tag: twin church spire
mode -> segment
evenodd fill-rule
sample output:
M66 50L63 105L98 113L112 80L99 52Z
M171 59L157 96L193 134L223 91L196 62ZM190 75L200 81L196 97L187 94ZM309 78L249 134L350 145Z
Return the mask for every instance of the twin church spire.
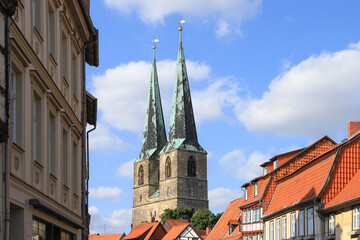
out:
M154 47L154 55L151 74L148 104L144 128L142 149L139 156L135 162L137 162L148 159L159 159L159 152L168 152L175 149L180 149L201 152L206 152L200 145L198 141L193 110L192 104L188 77L186 67L184 53L182 45L182 26L179 27L180 35L179 46L176 69L176 75L172 103L169 130L169 138L167 142L166 137L165 128L162 108L158 81L155 56L155 44Z

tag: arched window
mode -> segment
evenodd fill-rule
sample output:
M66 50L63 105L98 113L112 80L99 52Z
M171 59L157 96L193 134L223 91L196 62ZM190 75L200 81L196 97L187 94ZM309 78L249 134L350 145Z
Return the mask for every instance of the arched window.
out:
M169 156L166 160L165 167L165 176L166 178L171 177L171 162Z
M196 177L196 164L195 160L193 156L190 156L190 157L188 161L188 176L191 177Z
M138 185L143 185L144 183L144 172L142 164L139 168L138 173Z

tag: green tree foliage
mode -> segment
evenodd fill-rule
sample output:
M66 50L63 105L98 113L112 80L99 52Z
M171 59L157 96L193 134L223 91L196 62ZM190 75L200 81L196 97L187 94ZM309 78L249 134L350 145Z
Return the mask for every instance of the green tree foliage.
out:
M198 210L193 215L191 219L192 224L196 230L205 230L207 226L208 227L213 228L222 215L223 213L214 214L209 210L202 211Z
M187 217L188 219L192 219L191 218L193 214L194 213L192 209L190 208L177 207L177 208L173 210L171 209L165 209L163 213L160 216L162 222L166 219L179 219L183 216Z
M214 214L209 210L201 211L199 210L194 213L192 209L188 208L179 207L173 210L171 209L165 209L163 213L160 216L162 222L166 219L179 219L183 216L184 216L191 220L191 222L194 228L198 230L205 230L207 226L213 228L222 215L223 213Z

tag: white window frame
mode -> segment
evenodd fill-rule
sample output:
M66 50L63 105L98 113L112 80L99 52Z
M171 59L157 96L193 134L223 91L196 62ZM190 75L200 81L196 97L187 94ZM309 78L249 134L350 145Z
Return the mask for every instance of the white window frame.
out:
M291 237L296 237L296 213L291 213L290 217L291 215Z
M329 214L329 235L334 235L335 233L335 214Z
M305 234L305 210L303 209L299 211L298 220L299 224L298 225L298 236L304 236Z
M278 168L278 159L277 159L273 161L273 169L276 170L274 169Z
M307 235L314 235L314 209L312 208L308 208L307 211Z
M356 230L360 228L359 219L359 207L354 207L353 210L353 230Z
M284 239L282 240L287 239L287 217L285 216L283 217L282 218L282 239Z
M270 221L269 226L269 238L270 240L274 240L274 221Z
M281 230L280 226L281 222L280 224L280 218L276 219L276 225L275 236L275 240L280 240L280 234Z
M258 181L256 181L253 186L254 190L254 196L255 198L258 194L259 184L258 186Z
M248 186L245 187L244 197L244 201L247 201L248 199Z
M268 172L268 166L267 165L263 167L263 175L266 175Z

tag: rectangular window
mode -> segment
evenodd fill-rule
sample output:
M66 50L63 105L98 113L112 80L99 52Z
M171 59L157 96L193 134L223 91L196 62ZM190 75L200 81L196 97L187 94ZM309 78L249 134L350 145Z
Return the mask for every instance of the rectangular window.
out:
M244 200L245 201L249 200L248 199L248 187L245 187Z
M33 0L32 3L32 10L33 16L32 14L33 28L34 26L41 35L41 7L40 2L42 0Z
M42 163L41 153L42 147L41 149L42 143L42 128L41 130L42 123L41 119L42 111L41 98L35 93L34 92L33 101L33 160L38 161L36 162Z
M33 231L32 235L32 239L43 240L47 239L49 237L49 233L50 229L48 227L46 223L36 219L33 219L32 226Z
M277 219L276 222L276 229L275 236L275 240L280 240L280 219Z
M62 47L61 51L62 55L61 54L62 62L62 77L66 80L68 80L68 65L67 67L68 61L68 48L67 37L63 32L62 35Z
M52 10L49 5L48 22L48 48L49 54L51 54L54 58L55 56L55 14L53 10Z
M72 180L73 186L72 184L73 190L73 192L77 194L78 190L78 175L77 171L78 167L78 147L76 143L74 141L73 146L72 169L73 172L72 177L73 178Z
M56 132L55 121L55 117L50 111L49 118L49 130L48 143L49 149L48 147L49 155L49 172L55 176L56 163L55 152L55 146Z
M260 208L258 209L257 210L257 222L260 222L260 218L261 210Z
M68 133L64 128L62 138L62 172L63 184L67 186L68 186L68 150Z
M354 230L359 229L359 207L357 207L353 209L353 228Z
M274 222L272 221L270 222L269 233L269 239L272 240L274 239Z
M11 106L10 107L11 135L12 141L21 147L22 145L22 108L23 110L22 98L23 94L22 93L22 83L21 74L19 73L11 72L10 85L11 90L10 97L10 102Z
M291 237L296 237L296 213L292 213L291 216Z
M263 167L263 175L266 175L268 173L268 169L267 165Z
M245 235L244 240L248 240L248 236L246 236Z
M283 217L282 220L282 239L284 239L282 240L287 239L287 224L286 217Z
M253 186L254 188L254 196L255 198L258 194L258 182L259 181L255 182Z
M305 224L304 220L305 222L304 215L304 210L300 210L299 213L298 219L299 223L299 236L304 236L305 234Z
M256 234L254 237L253 235L253 240L258 240L258 236Z
M335 233L335 219L334 214L330 214L329 217L329 235L334 235Z
M244 211L243 214L243 223L246 224L247 222L247 211Z
M314 214L314 210L313 208L309 208L308 210L307 208L307 234L309 235L313 235L314 233L314 217L313 212Z
M73 54L72 59L72 67L71 65L72 73L72 92L75 97L77 97L77 88L78 90L77 86L78 82L77 73L77 60L75 54Z
M273 169L276 169L278 166L278 160L277 159L273 161Z
M255 211L257 210L252 209L251 212L251 223L255 222Z

